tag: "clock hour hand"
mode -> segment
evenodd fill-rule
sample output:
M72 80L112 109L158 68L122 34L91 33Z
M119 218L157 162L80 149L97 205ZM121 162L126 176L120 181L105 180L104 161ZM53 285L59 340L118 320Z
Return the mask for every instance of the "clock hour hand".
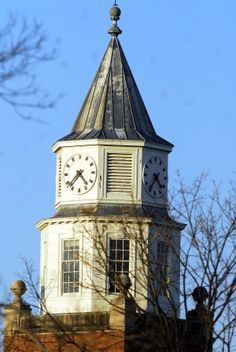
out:
M160 188L165 188L165 186L161 184L160 179L159 181L159 177L160 173L155 174L157 173L154 174L155 179L157 182Z
M86 186L88 183L85 179L82 174L82 171L79 176L77 177L80 177L83 181ZM79 170L81 171L83 170Z

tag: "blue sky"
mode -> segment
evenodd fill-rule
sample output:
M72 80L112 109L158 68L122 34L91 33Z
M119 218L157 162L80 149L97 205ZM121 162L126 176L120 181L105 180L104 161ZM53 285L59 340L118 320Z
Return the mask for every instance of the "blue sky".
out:
M154 125L159 135L173 143L175 147L170 157L169 172L170 186L174 185L175 173L178 168L187 181L191 181L194 177L203 171L209 172L212 178L225 184L235 176L236 168L236 44L236 0L170 0L166 1L150 0L145 2L119 0L118 4L123 11L119 25L123 31L120 40ZM0 178L1 196L0 200L1 222L0 290L4 295L8 292L10 283L23 268L22 256L33 260L35 267L39 267L39 244L40 236L33 226L42 218L52 216L54 211L55 158L50 148L55 141L69 132L71 128L104 53L109 41L107 30L110 26L109 13L112 1L90 0L69 1L55 0L1 0L0 23L4 23L10 11L20 18L24 16L29 20L36 19L43 24L49 38L48 47L57 45L59 54L58 59L54 62L43 64L36 70L39 85L48 89L52 96L62 93L64 96L53 110L34 112L35 117L40 118L44 123L21 120L11 108L1 102L0 155L1 165Z

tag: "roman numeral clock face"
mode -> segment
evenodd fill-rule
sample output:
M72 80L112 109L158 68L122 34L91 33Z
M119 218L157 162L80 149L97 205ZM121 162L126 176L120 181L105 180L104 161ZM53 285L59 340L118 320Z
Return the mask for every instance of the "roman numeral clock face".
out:
M69 158L65 164L63 176L66 187L72 192L79 195L88 192L93 186L96 180L97 172L95 161L93 160L91 156L83 154L76 154Z
M147 193L151 196L155 198L160 197L165 193L167 186L167 172L166 167L162 160L158 157L156 156L151 156L146 162L143 169L143 180Z

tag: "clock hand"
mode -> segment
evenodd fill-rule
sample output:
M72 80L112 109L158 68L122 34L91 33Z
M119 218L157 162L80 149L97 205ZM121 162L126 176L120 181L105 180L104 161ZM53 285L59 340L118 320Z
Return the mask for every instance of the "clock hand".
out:
M83 170L79 170L82 171L79 176L83 181L86 186L88 183L85 179L82 174L83 172Z
M77 169L76 174L73 178L68 184L67 187L72 187L73 185L76 181L81 175L83 171L84 170L78 170Z
M153 174L155 175L155 179L157 182L160 188L165 188L165 186L161 184L160 179L159 181L159 177L160 173L155 174L157 173Z
M153 175L154 177L152 182L149 187L149 192L151 192L153 186L156 180L156 174L154 173Z

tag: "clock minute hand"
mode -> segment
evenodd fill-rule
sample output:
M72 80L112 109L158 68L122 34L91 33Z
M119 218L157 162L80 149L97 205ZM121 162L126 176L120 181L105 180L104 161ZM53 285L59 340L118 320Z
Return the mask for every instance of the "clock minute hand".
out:
M151 192L153 186L156 180L156 174L154 173L153 175L154 177L152 182L149 187L149 192Z
M68 184L67 187L72 187L73 185L79 177L80 177L81 173L82 170L78 170L77 169L76 174L73 178Z

